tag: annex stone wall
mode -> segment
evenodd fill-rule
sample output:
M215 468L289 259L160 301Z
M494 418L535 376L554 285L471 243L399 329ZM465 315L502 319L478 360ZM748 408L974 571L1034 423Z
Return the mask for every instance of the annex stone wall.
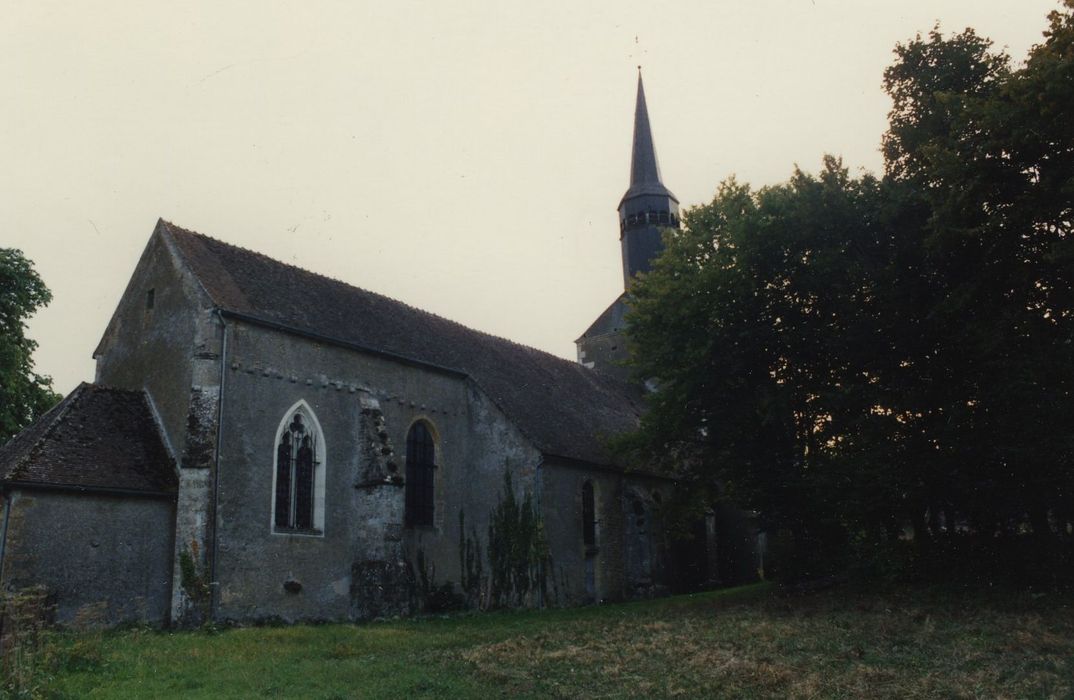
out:
M54 598L57 622L64 624L74 621L81 611L89 611L93 621L115 623L130 621L163 625L169 618L172 565L174 504L170 499L19 489L11 491L0 588L16 590L32 586L44 586Z

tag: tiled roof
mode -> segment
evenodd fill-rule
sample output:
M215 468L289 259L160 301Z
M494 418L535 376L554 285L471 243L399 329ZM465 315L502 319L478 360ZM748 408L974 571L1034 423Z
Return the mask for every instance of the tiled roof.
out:
M475 330L405 304L161 221L157 227L174 241L184 259L218 308L377 351L460 371L477 384L543 453L604 465L613 464L603 439L636 428L641 409L640 399L632 387L606 375L553 355Z
M56 487L84 488L174 494L178 488L174 464L165 447L145 396L142 392L123 390L82 383L59 404L0 448L0 481Z

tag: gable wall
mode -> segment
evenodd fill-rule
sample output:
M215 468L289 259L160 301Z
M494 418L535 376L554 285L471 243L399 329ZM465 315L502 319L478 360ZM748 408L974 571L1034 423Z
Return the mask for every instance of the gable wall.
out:
M629 357L627 341L622 329L626 326L625 316L630 311L622 295L610 305L584 334L575 341L578 362L587 367L597 369L625 381L632 381L629 369L622 365Z
M146 390L159 417L168 442L178 460L183 462L200 461L199 466L209 466L204 445L188 444L189 425L193 401L199 404L195 411L211 406L219 372L220 332L207 299L194 278L178 263L165 238L160 233L153 233L95 354L97 383L132 390ZM147 293L153 289L153 309L147 309Z

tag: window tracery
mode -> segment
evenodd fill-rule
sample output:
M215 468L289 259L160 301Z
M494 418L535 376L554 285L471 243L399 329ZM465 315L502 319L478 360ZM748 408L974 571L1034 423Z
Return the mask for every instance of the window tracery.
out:
M319 534L323 528L324 512L324 489L323 438L312 414L302 401L289 411L277 433L274 473L273 514L273 527L276 532L301 532Z

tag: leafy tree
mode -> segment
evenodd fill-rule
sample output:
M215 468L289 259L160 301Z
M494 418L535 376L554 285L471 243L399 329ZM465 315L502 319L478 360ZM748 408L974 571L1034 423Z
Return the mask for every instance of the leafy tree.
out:
M635 287L630 333L638 375L655 380L658 386L632 447L683 472L680 476L694 483L689 492L703 500L722 493L761 509L770 528L787 529L812 546L842 539L849 519L876 519L883 530L882 508L890 508L884 486L870 471L846 469L857 446L850 437L867 432L874 392L868 382L859 382L854 373L881 371L883 338L876 324L876 287L884 264L876 249L890 234L873 214L879 209L880 183L871 177L852 180L838 160L829 157L819 178L796 171L789 183L755 192L733 180L723 183L713 203L686 213L683 233L666 239L667 249L652 274Z
M817 178L796 170L788 183L756 191L729 179L710 204L687 211L682 232L667 232L665 254L635 288L628 329L635 371L656 386L640 431L623 444L678 471L695 503L721 493L761 510L770 529L789 529L814 558L822 550L896 540L910 523L919 546L975 535L985 542L1029 528L1044 542L1068 534L1074 518L1074 433L1066 423L1074 410L1074 123L1067 115L1074 96L1074 0L1065 0L1065 10L1051 13L1045 39L1019 70L970 29L946 39L938 30L898 46L883 82L894 103L884 141L886 176L850 178L837 160L829 157Z
M59 398L51 389L51 379L34 373L32 355L37 343L25 335L26 319L38 309L48 304L52 295L33 268L32 264L18 249L0 249L0 444L5 442L55 403Z
M897 48L898 62L885 73L885 84L895 101L885 147L889 177L909 182L928 214L920 233L928 285L921 321L931 342L925 354L913 359L922 379L932 382L929 432L938 452L946 455L950 509L934 503L931 512L959 511L983 531L1008 527L1027 512L1037 535L1051 535L1048 511L1069 511L1071 440L1063 415L1070 412L1074 381L1070 339L1072 331L1071 203L1074 199L1074 132L1063 114L1074 101L1074 29L1068 0L1066 12L1052 12L1046 41L1033 49L1024 68L1011 72L1006 55L989 53L988 42L968 31L945 40L936 32Z

